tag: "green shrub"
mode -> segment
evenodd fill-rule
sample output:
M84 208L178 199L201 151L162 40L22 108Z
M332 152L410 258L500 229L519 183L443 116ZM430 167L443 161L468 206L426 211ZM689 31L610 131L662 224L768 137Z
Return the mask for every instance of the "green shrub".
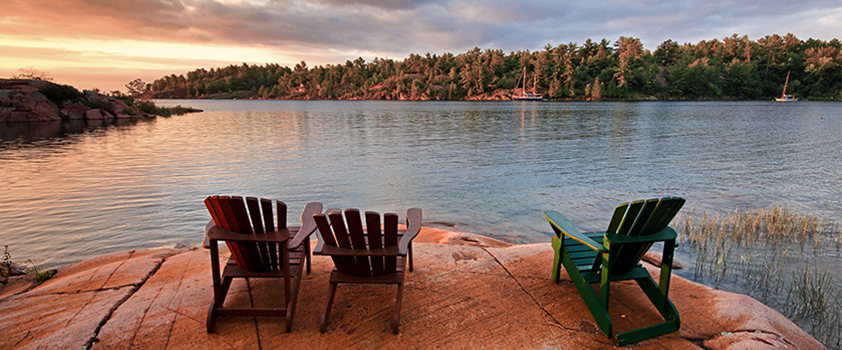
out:
M6 284L8 278L12 273L12 265L11 256L8 250L8 245L6 245L2 262L0 262L0 283Z
M29 266L25 271L27 274L35 276L36 282L40 283L52 277L56 270L48 270L46 269L36 261L32 259L28 259Z
M128 106L132 106L134 104L135 98L134 98L131 96L123 94L119 94L121 95L111 96L113 97L124 101Z
M153 102L145 100L140 100L135 102L135 107L145 114L157 114L158 112L158 107L155 106Z
M41 93L54 103L59 104L64 101L74 99L82 96L82 93L73 87L67 85L49 84L37 90Z
M106 101L101 100L99 101L93 101L87 100L89 101L82 101L82 103L86 106L91 108L95 108L103 110L109 110L110 108L110 104Z

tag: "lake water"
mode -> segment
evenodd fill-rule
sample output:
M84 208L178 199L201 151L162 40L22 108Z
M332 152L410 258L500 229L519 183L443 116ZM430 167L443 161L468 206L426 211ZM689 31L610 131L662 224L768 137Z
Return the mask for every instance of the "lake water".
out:
M189 101L158 101L165 106L178 104L204 109L202 113L107 125L76 123L0 124L0 188L4 197L0 202L0 245L9 245L14 262L30 259L54 268L102 254L137 248L198 244L209 217L201 201L210 194L224 194L267 197L287 201L295 221L306 202L318 201L329 207L401 212L410 207L423 208L425 224L450 227L519 243L548 242L551 232L541 213L545 210L559 210L584 230L604 230L614 205L631 200L672 195L687 198L686 209L727 212L742 208L782 204L838 222L842 216L842 107L839 103L703 102L575 103L487 102L288 101Z

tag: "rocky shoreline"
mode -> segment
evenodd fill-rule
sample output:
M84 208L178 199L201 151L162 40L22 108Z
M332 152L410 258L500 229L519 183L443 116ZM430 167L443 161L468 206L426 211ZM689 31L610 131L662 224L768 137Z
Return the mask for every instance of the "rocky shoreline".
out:
M99 92L86 90L81 92L70 86L57 84L48 81L19 79L0 79L0 122L12 123L23 122L72 121L80 120L91 121L105 121L121 119L155 118L156 114L143 111L136 103L126 103L132 100L103 95ZM200 110L182 108L175 113L199 112Z
M318 332L318 319L327 295L329 272L333 266L329 257L314 256L312 274L304 275L292 332L284 333L284 319L261 317L221 317L213 334L205 333L205 317L212 298L209 257L207 250L143 249L116 253L80 262L61 269L54 277L40 285L33 282L11 283L0 290L0 349L74 348L95 349L153 348L158 349L190 349L345 348L547 349L614 349L614 341L600 333L565 272L559 285L549 279L553 255L550 243L513 245L480 236L425 227L414 242L415 271L408 274L404 290L400 335L392 335L388 325L394 305L394 286L342 286L334 303L330 330L324 334ZM680 331L627 346L640 349L821 349L825 347L778 312L749 297L696 284L674 275L669 296L678 308L682 322ZM633 282L612 285L611 315L620 331L656 322L657 311L647 308L648 300ZM233 283L227 303L238 305L273 305L282 299L282 289L271 280L253 279ZM659 269L645 262L651 274L656 275Z

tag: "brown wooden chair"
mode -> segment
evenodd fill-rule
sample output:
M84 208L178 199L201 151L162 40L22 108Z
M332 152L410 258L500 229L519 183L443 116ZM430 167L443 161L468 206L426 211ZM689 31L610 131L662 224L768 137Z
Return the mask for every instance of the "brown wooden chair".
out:
M363 227L360 212L356 209L348 209L344 211L345 219L339 209L329 209L326 215L317 213L313 216L318 229L319 241L314 251L315 255L330 255L335 267L330 276L329 296L320 323L320 332L326 332L330 312L338 284L343 283L397 284L396 306L391 330L397 335L399 327L399 318L406 261L410 259L410 271L412 271L411 254L411 241L421 230L422 209L413 208L406 211L407 230L398 230L398 215L394 213L383 214L383 225L379 213L369 211L365 212L366 228Z
M209 196L204 202L213 219L205 228L206 238L205 247L210 249L214 298L207 317L207 332L212 332L218 316L284 316L286 320L286 332L291 331L293 318L302 275L302 263L306 263L307 273L310 273L310 259L309 238L316 228L312 215L322 212L322 205L316 202L308 203L305 207L301 217L301 226L286 227L287 207L283 202L275 201L277 216L273 211L272 200L266 199L219 196ZM259 278L282 278L284 282L284 308L231 308L223 306L225 299L233 278ZM218 241L225 241L231 253L231 257L220 274Z

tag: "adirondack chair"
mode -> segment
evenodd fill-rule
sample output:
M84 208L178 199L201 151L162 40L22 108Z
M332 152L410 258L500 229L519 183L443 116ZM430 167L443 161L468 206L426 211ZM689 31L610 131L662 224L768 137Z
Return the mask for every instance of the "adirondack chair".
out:
M635 280L664 319L663 323L617 334L617 344L621 346L679 330L680 322L678 312L668 297L671 269L677 233L668 225L686 201L682 198L673 197L620 204L615 210L606 232L592 233L581 233L564 216L554 211L547 211L543 214L555 232L552 242L555 253L552 278L558 284L562 265L567 272L603 333L610 338L612 334L612 323L608 313L610 284L615 281ZM639 261L655 242L663 242L663 256L658 285ZM599 283L599 294L595 293L592 283Z
M345 220L339 209L328 209L327 215L317 214L313 216L319 232L319 241L313 254L331 256L335 266L330 276L329 296L320 321L320 330L323 334L327 328L329 317L338 283L356 283L397 284L397 293L395 311L391 327L394 334L399 334L399 318L406 261L410 260L409 270L412 271L411 254L411 241L420 232L422 213L421 209L413 208L406 211L407 230L398 230L398 215L394 213L383 214L383 225L379 213L369 211L365 212L366 228L363 227L360 212L356 209L348 209L344 211Z
M284 316L286 320L286 331L290 333L302 276L302 264L306 263L306 271L310 274L310 259L309 238L316 228L312 219L313 215L321 212L323 206L318 202L307 203L301 217L301 226L286 227L287 207L283 202L275 201L277 216L273 213L272 200L249 197L208 196L204 202L212 217L205 229L207 241L206 248L210 249L214 298L208 312L207 323L207 333L212 332L219 315L238 316ZM233 308L222 306L233 278L282 278L284 283L284 308ZM218 246L218 241L225 241L232 255L221 273Z

